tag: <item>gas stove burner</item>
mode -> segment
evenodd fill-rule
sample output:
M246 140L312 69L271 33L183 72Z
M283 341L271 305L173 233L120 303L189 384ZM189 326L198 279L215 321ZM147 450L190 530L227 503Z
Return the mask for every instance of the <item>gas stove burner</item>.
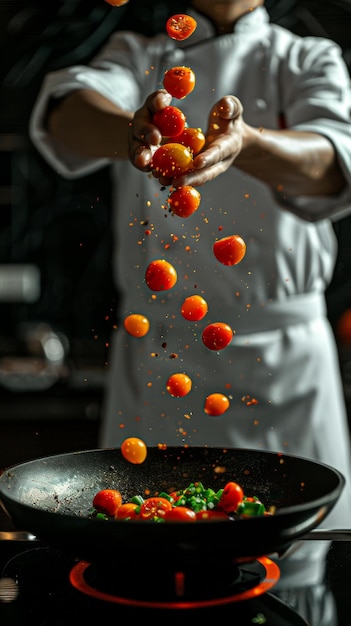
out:
M187 592L187 577L183 578L180 567L176 567L178 574L173 575L175 589L172 596L165 598L160 596L159 578L156 583L149 574L152 563L141 558L134 565L134 570L138 570L141 579L143 565L147 582L141 598L137 575L134 586L130 589L130 575L126 576L124 586L118 588L118 597L115 586L118 575L124 581L124 568L119 560L114 564L115 580L111 580L110 571L106 567L105 578L99 571L99 584L97 578L96 567L81 561L62 551L40 544L29 549L26 543L13 546L14 542L2 542L0 554L0 577L16 582L17 596L13 601L0 602L0 624L15 626L19 623L28 624L34 623L38 626L74 626L87 621L115 623L116 619L131 622L145 620L145 611L159 620L170 619L174 608L185 608L175 613L182 619L182 626L193 626L195 616L198 620L209 619L215 623L235 623L241 626L251 626L258 623L267 626L319 626L323 623L332 623L319 620L306 621L291 603L278 598L271 590L280 575L279 568L266 557L249 564L240 564L240 572L234 567L214 567L214 560L206 567L198 563L199 585L191 594ZM219 594L215 578L227 581L225 589ZM132 558L129 570L133 570ZM206 574L210 582L205 584ZM91 587L95 595L89 595ZM106 579L111 581L106 588ZM83 589L76 586L77 580ZM101 563L97 569L102 569Z
M159 561L158 566L154 566L151 571L148 563L143 567L142 560L138 564L130 563L128 568L119 562L115 564L114 570L84 561L76 563L70 573L70 581L73 587L85 594L96 599L121 605L157 609L184 609L213 607L255 598L265 593L276 584L280 576L280 570L276 563L265 556L254 561L239 565L235 563L214 565L210 562L208 568L194 566L178 572L166 567Z

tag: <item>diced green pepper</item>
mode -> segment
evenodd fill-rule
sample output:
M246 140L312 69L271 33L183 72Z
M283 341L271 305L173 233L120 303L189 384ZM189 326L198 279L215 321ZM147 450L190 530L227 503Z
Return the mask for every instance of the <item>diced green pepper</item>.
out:
M109 520L109 518L106 514L102 513L100 513L98 512L95 517L97 519L105 520Z
M165 492L160 492L158 496L166 499L170 502L173 503L174 501L173 497L169 494Z
M134 495L130 500L131 503L134 503L140 506L141 505L143 504L144 500L144 498L143 497L139 495Z
M265 508L262 502L256 497L245 497L242 502L238 506L236 511L239 515L256 516L260 516L265 514Z

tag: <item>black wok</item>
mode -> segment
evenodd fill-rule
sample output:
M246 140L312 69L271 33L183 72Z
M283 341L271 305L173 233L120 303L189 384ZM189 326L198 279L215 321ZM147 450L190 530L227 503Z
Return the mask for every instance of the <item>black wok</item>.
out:
M76 557L90 561L115 562L122 558L156 558L160 555L181 561L194 558L207 561L229 558L237 562L251 560L258 557L282 552L323 520L338 500L344 485L344 477L336 470L328 466L293 456L245 449L192 448L149 448L146 461L140 465L134 465L125 460L119 449L91 450L53 456L22 463L4 470L0 478L0 502L16 527L30 532L47 543L73 553ZM213 522L180 523L176 522L159 523L142 521L103 521L90 518L92 500L97 491L104 488L118 488L126 501L135 494L154 495L158 492L184 488L193 481L201 481L207 487L218 489L230 480L242 484L245 494L258 496L267 507L276 506L276 514L269 516Z

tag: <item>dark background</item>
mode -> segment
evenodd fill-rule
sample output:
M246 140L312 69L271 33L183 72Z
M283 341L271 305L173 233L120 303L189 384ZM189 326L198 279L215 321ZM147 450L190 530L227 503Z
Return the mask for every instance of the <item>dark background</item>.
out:
M112 7L103 0L52 0L44 3L38 0L0 0L0 277L9 265L34 264L40 271L40 298L31 302L1 294L0 279L0 467L27 458L95 445L101 405L103 379L108 357L108 343L115 319L118 297L112 282L110 262L111 249L109 169L76 181L66 181L56 175L35 150L28 139L28 119L43 78L48 71L90 59L115 28L130 27L152 33L160 30L171 13L180 12L181 3L133 0L121 8ZM266 3L272 20L299 34L329 37L339 43L351 74L351 0L271 0ZM340 248L333 280L327 294L330 319L334 327L341 313L351 305L351 217L334 224ZM62 340L67 352L63 363L47 368L39 329L44 322ZM347 396L350 365L341 345L341 362Z

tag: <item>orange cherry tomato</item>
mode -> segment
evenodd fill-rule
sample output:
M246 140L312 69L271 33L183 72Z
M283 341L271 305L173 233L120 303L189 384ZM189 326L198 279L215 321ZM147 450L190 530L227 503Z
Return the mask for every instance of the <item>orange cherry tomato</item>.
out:
M204 134L200 128L190 127L186 126L182 132L177 136L172 139L176 142L185 146L190 150L193 156L197 154L201 151L205 144L206 139Z
M150 289L154 291L164 291L173 288L177 281L177 273L174 267L170 263L163 259L158 259L151 262L148 266L145 273L145 282Z
M150 497L145 500L140 507L140 511L139 515L142 520L150 520L156 517L165 517L166 512L170 511L172 509L172 505L170 501L163 497Z
M125 459L134 464L140 464L144 462L147 456L147 447L145 443L140 439L136 437L130 437L123 441L121 445L121 452Z
M95 494L93 501L93 506L98 512L103 513L110 516L115 516L118 509L122 503L122 498L121 494L118 490L112 489L104 489Z
M128 3L129 0L104 0L109 4L113 6L118 7L124 6L123 5Z
M212 393L206 397L204 407L204 412L209 415L216 416L221 415L227 411L230 405L230 401L228 397L221 393Z
M244 497L244 493L242 487L238 483L230 481L226 484L219 502L218 507L227 513L235 512L238 506L242 501Z
M217 509L211 509L213 510L207 509L209 510L200 511L196 513L197 520L208 521L223 521L227 520L228 522L228 514L223 511L221 511Z
M197 516L195 511L185 506L176 506L167 511L166 512L164 517L165 521L173 521L186 522L197 521Z
M197 26L196 20L192 17L186 14L175 14L168 19L166 23L166 31L169 37L178 41L184 40L191 36L195 30Z
M181 314L186 320L193 321L199 321L203 319L206 315L208 311L208 307L207 303L204 298L199 295L193 295L186 298L181 306Z
M141 337L145 336L148 332L150 327L150 323L148 319L144 315L140 314L131 314L124 319L124 326L129 334L135 337Z
M191 390L192 386L192 382L189 376L183 373L176 373L171 375L168 379L166 384L166 388L169 394L173 397L183 397L187 395Z
M194 72L191 68L183 66L176 66L166 71L164 75L163 84L164 88L175 98L179 99L183 99L193 91L196 81Z
M163 145L158 148L153 155L151 166L156 173L168 178L174 178L190 170L193 161L191 152L186 146L174 142L170 142Z
M174 214L180 217L184 218L188 217L194 213L198 208L200 204L201 199L201 195L199 191L195 188L189 185L185 185L174 190L168 197L167 201L171 208Z
M202 335L202 340L205 346L211 350L219 351L225 348L231 341L233 337L233 331L229 325L225 323L219 322L214 323L210 324L203 330Z
M242 260L245 255L246 251L246 245L243 239L238 235L233 235L221 239L216 241L213 245L213 252L218 261L223 264L229 266L236 265Z
M179 135L183 131L186 122L186 118L183 112L177 107L170 105L160 110L155 112L153 118L153 122L159 129L163 136L168 137L173 137Z
M124 519L126 520L135 519L139 517L139 505L136 504L131 502L126 503L122 504L118 507L116 514L114 515L115 519Z

